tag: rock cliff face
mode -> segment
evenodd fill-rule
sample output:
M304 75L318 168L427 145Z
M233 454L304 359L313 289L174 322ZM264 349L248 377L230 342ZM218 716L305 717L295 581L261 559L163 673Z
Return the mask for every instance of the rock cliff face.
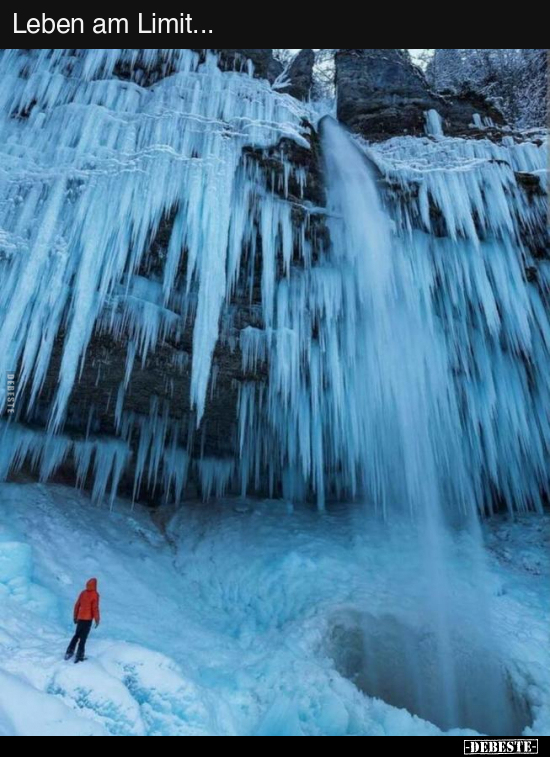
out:
M426 125L426 111L437 110L444 121L445 132L450 135L458 135L468 133L477 113L483 118L490 118L497 123L502 123L502 117L481 98L464 97L451 99L441 97L431 91L422 73L411 61L407 53L399 49L340 49L336 56L336 75L338 98L338 118L353 130L374 141L379 141L395 136L424 134Z
M272 49L217 49L216 51L220 56L221 64L225 63L228 68L246 68L246 61L249 60L253 63L255 75L268 80L273 83L278 76L282 73L283 67L281 63L274 58Z
M308 100L311 94L313 83L313 72L315 61L315 52L311 49L302 49L292 62L287 72L290 86L284 91L299 100Z
M170 50L153 50L153 58L149 50L136 50L132 56L122 56L116 63L113 73L116 78L131 81L141 86L150 87L178 70ZM266 79L273 83L282 72L283 68L282 64L274 58L272 49L215 49L211 51L218 54L219 66L222 70L248 71L249 60L254 66L254 74L257 78ZM192 49L204 60L208 49ZM78 59L79 54L83 51L74 50L74 59Z

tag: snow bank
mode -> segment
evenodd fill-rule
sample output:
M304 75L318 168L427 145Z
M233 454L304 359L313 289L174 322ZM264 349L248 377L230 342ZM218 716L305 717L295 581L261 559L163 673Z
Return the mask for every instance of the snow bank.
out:
M191 504L164 524L142 510L117 501L112 513L93 506L78 493L58 487L6 485L0 486L0 570L0 734L109 735L441 735L442 730L411 713L363 693L338 665L333 631L343 618L367 612L381 622L388 613L415 632L424 626L418 611L423 589L415 579L414 542L409 523L393 531L345 508L322 516L299 509L292 514L285 503L225 503L207 510ZM527 516L517 523L501 520L486 528L490 559L486 580L496 639L516 694L528 702L534 721L529 731L539 735L550 733L550 664L548 641L548 520ZM83 582L92 574L99 577L104 621L89 641L89 663L77 667L60 661L72 629L72 603ZM458 538L446 546L459 608L471 592L469 537ZM35 589L49 601L36 602Z
M56 698L38 691L31 686L25 684L19 679L0 671L0 736L106 736L110 734L98 724L76 713Z

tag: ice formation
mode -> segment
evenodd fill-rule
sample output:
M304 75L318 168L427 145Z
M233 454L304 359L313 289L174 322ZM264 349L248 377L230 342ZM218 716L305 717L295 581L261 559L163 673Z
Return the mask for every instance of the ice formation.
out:
M440 137L444 136L444 131L442 118L438 111L432 109L427 111L425 115L426 119L426 133L431 136L436 137Z
M500 145L484 140L447 139L440 141L408 138L390 141L369 153L390 186L395 202L393 209L404 250L412 268L415 285L429 297L429 310L436 318L437 340L444 343L448 390L457 405L460 421L460 453L466 464L465 476L479 505L491 506L491 493L497 492L510 507L519 509L542 508L542 496L548 485L547 459L550 441L547 411L550 394L547 366L550 344L549 298L550 270L547 254L547 153L544 145L507 139ZM456 458L450 461L449 480L457 484ZM526 177L534 182L534 194L524 191L520 184ZM448 437L438 436L438 447L447 447Z
M354 148L359 172L344 177L334 142L328 149L327 193L341 209L327 216L332 243L314 242L308 226L327 209L289 202L289 182L305 187L305 171L282 153L284 176L275 192L273 175L245 155L245 147L268 148L286 138L308 149L306 118L314 121L313 111L246 73L221 73L215 57L182 50L4 50L0 62L1 171L0 183L0 375L17 372L18 418L2 426L1 476L30 460L46 480L70 454L80 482L92 475L97 498L113 492L131 457L137 497L143 485L179 501L191 471L207 496L238 489L244 494L258 489L291 498L353 497L366 490L382 509L391 499L414 508L426 479L434 483L438 497L460 509L491 507L497 496L515 509L540 508L548 480L550 376L549 262L532 260L544 237L546 152L541 140L445 138L436 112L427 114L427 138L399 138L377 146L339 144L344 152ZM189 433L168 403L153 396L141 415L125 410L125 394L132 374L165 340L179 341L189 324L193 331L192 355L177 357L182 371L191 363L190 400L199 426L217 376L213 353L220 342L241 353L244 374L265 370L269 380L239 383L235 456L216 459L208 452L193 458ZM93 333L109 334L127 343L126 376L112 402L116 409L117 440L96 438L91 417L86 439L71 439L63 426ZM145 278L139 269L162 222L170 215L174 222L161 276ZM234 315L232 299L236 291L249 298L259 288L258 324L227 328ZM42 418L41 390L49 371L58 372L57 391ZM379 188L363 183L363 161L371 162ZM158 73L153 87L140 86L149 71ZM7 388L0 384L0 408L5 408ZM130 80L122 74L129 69L142 73Z
M416 578L419 560L410 521L384 524L351 508L340 508L320 517L309 508L297 507L290 518L285 503L250 501L237 513L234 500L210 508L184 507L161 528L149 509L118 500L112 514L93 507L86 496L61 486L0 484L0 735L203 736L441 736L446 729L436 716L444 697L432 685L439 680L425 675L421 685L429 696L423 707L411 702L409 668L431 669L430 633L421 608L425 586ZM446 536L445 552L453 577L455 651L469 698L468 716L453 723L452 736L479 733L533 736L550 735L550 651L548 643L548 608L550 604L550 519L528 516L495 519L486 524L490 559L481 581L488 589L496 623L490 634L480 637L479 606L472 594L471 539L460 533ZM82 583L83 568L99 576L105 619L89 640L87 667L78 669L61 660L71 629L71 610ZM511 693L528 703L529 711L521 721L494 728L494 702L486 695L495 649L501 650L498 662L510 678ZM386 676L379 684L369 681L376 669L367 656L376 655ZM395 636L400 626L407 631L407 660Z

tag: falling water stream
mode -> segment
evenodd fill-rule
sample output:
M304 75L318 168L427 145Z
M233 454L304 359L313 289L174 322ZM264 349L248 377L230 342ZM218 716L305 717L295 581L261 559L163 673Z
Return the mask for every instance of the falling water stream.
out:
M418 556L401 591L415 596L421 586L417 610L422 622L419 631L407 627L393 617L369 618L367 611L356 629L363 641L363 649L357 660L356 680L366 692L406 708L446 729L471 728L492 734L515 734L517 717L491 637L490 611L483 587L483 551L474 497L468 491L460 423L443 336L437 320L430 316L426 297L415 281L412 263L398 245L394 246L390 219L382 206L371 165L344 129L328 117L322 125L334 254L342 264L353 266L357 277L362 328L357 329L357 395L352 399L366 437L365 486L390 526L397 519L409 516ZM457 598L451 558L447 553L450 530L466 532L471 541L471 593ZM457 500L446 499L441 463L452 458L457 479L465 483ZM346 643L357 651L357 639L348 638ZM471 659L472 644L478 659Z

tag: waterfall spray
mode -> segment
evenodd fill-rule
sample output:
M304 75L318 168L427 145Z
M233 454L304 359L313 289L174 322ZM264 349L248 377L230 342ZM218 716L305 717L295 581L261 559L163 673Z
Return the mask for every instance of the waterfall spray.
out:
M475 498L470 490L463 455L464 443L444 335L436 318L430 316L429 291L421 290L414 260L408 259L400 245L394 243L390 220L382 206L373 173L365 155L341 126L327 117L322 124L334 258L342 265L351 266L356 276L356 330L355 393L350 411L358 414L364 435L364 489L370 505L381 509L390 524L407 512L410 516L418 553L417 569L400 590L414 592L423 586L417 607L429 649L429 667L419 662L419 651L411 640L411 630L387 622L388 647L369 649L369 622L365 628L366 689L372 694L409 690L406 703L412 711L426 715L446 729L480 723L497 733L514 722L505 700L505 686L490 639L490 620L482 588L483 560ZM489 703L477 715L469 694L464 689L459 660L456 653L457 631L462 619L475 613L485 626L475 642L487 646L487 656L474 683L481 700ZM466 605L456 606L452 569L446 547L450 542L447 532L451 526L465 528L471 540L472 593ZM445 484L452 463L458 486L451 488ZM387 661L398 655L401 668L391 672Z

